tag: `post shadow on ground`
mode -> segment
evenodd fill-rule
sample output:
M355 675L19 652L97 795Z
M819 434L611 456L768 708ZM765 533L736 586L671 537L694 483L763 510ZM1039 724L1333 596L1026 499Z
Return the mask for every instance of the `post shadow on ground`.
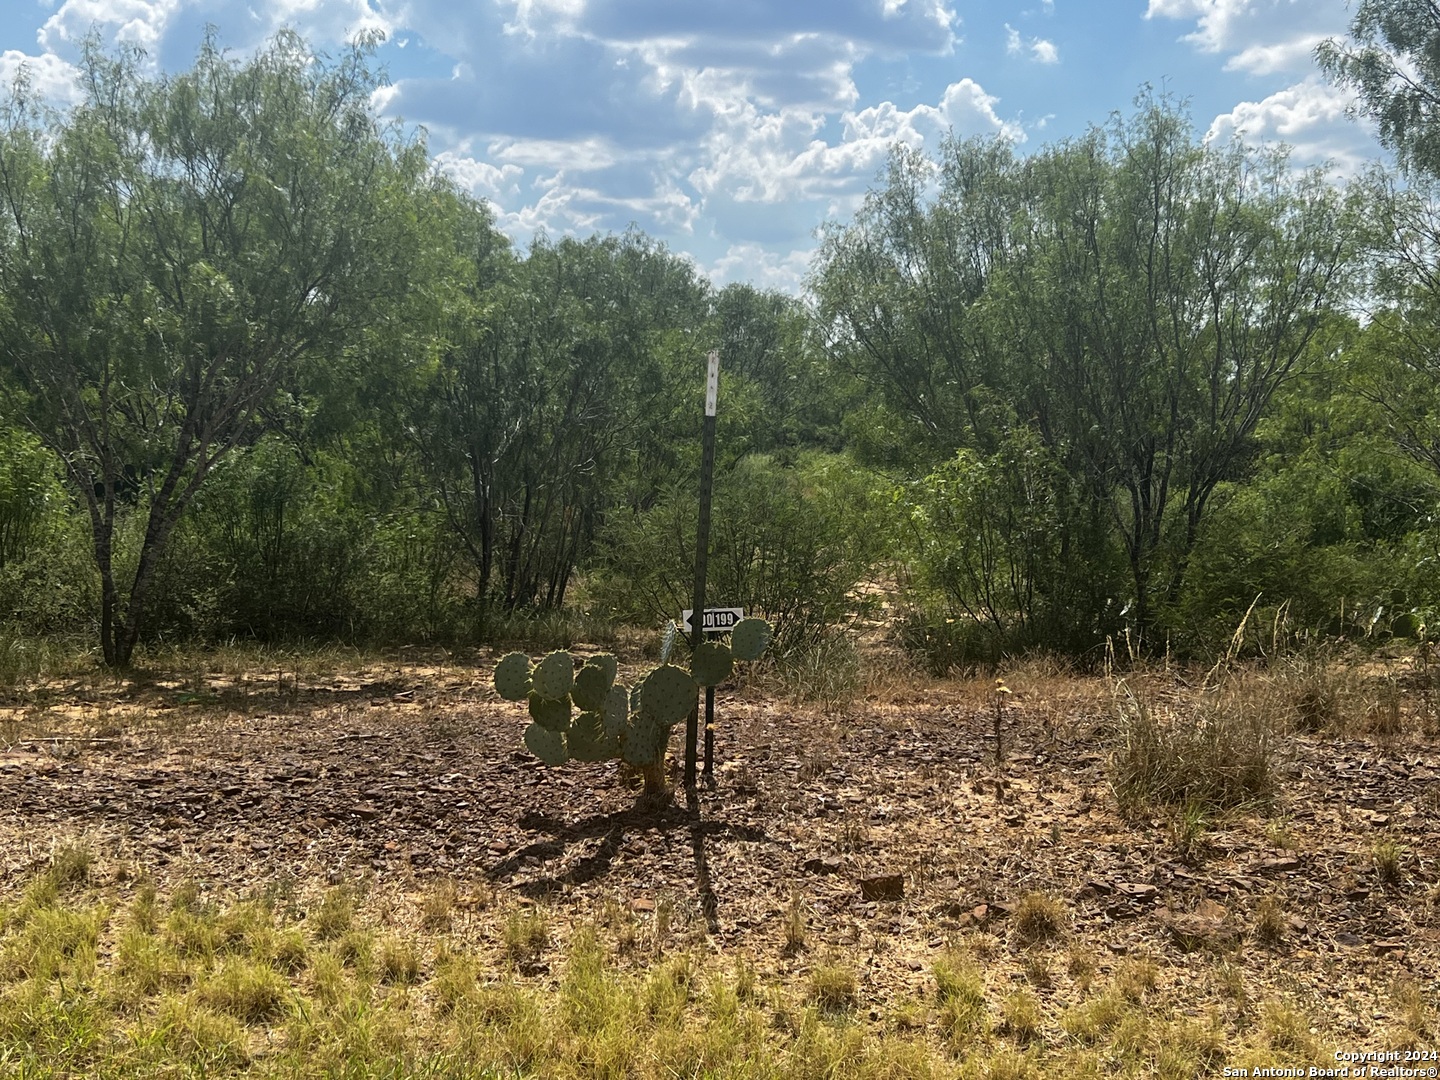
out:
M523 896L540 897L559 891L563 886L584 884L608 874L629 830L685 826L690 842L697 894L709 933L716 933L720 930L718 901L709 867L707 841L717 835L758 842L771 839L762 828L703 819L697 790L689 789L684 808L672 803L657 811L636 807L613 813L593 815L572 824L536 811L525 815L518 823L525 829L550 837L521 847L485 871L490 880L504 879L519 870L531 856L549 859L563 854L570 844L600 837L599 847L562 873L544 876L516 887Z

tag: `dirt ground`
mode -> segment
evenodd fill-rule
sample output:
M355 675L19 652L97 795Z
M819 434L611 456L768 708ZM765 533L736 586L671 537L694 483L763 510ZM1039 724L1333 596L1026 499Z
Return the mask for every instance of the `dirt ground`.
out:
M614 763L545 769L522 747L523 709L499 700L490 683L491 655L438 664L395 663L336 674L186 672L181 678L34 688L0 703L0 898L47 861L55 843L81 837L110 864L171 885L183 878L235 895L287 883L299 893L346 883L362 887L386 919L411 920L420 898L452 881L462 928L478 946L497 947L501 914L523 904L544 911L562 944L571 926L601 920L642 952L658 944L748 957L762 977L790 978L829 955L849 958L876 1017L888 1002L924 997L936 954L960 939L988 961L994 978L1024 980L1061 1000L1074 995L1073 979L1148 957L1182 1011L1233 1002L1236 981L1293 1002L1334 1039L1364 1037L1387 1024L1397 983L1440 995L1440 746L1415 734L1384 738L1286 737L1273 806L1185 824L1181 815L1123 820L1107 781L1114 736L1113 684L1032 667L1007 674L1004 763L996 767L990 682L909 677L834 710L796 704L754 686L719 691L717 783L662 806L642 804ZM1031 941L1016 925L1017 905L1036 892L1060 901L1059 933ZM1376 870L1376 848L1389 844L1398 865L1388 880ZM553 978L545 958L522 976Z

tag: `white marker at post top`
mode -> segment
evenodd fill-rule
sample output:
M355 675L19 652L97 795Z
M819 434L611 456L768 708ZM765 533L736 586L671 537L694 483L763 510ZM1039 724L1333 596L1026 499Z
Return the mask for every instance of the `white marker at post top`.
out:
M708 367L706 389L705 416L710 417L716 416L718 391L719 350L711 350L708 355Z

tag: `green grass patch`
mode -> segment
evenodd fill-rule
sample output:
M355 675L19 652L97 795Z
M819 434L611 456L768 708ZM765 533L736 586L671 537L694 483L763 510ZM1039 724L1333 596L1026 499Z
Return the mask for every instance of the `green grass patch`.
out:
M1310 1064L1334 1049L1305 1012L1265 999L1244 1010L1179 1008L1154 961L1130 956L1103 970L1093 956L1072 950L1063 974L1017 982L985 965L1005 962L1004 950L946 949L932 960L933 989L889 1003L859 978L863 960L831 948L809 967L784 971L758 957L697 952L639 957L612 945L601 928L576 927L562 948L539 912L494 910L486 933L459 938L442 933L432 919L428 936L406 934L401 925L425 926L422 897L407 920L377 929L351 893L331 891L298 923L286 924L263 899L238 900L180 885L167 899L143 883L128 894L76 877L62 890L47 868L0 907L0 1075L34 1076L327 1078L332 1077L606 1077L837 1078L1125 1076L1183 1077L1218 1074L1226 1063ZM1394 989L1397 1036L1414 1040L1435 1029L1434 1011L1418 983ZM517 970L517 958L538 952L545 963L531 975Z

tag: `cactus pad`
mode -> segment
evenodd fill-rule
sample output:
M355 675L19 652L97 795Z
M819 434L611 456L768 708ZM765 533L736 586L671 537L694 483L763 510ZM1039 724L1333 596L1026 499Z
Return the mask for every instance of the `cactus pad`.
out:
M691 663L692 675L701 686L710 687L716 686L728 678L734 668L731 650L723 644L704 642L695 649Z
M629 712L629 694L624 686L613 686L607 695L603 712L603 724L608 735L618 737L627 725Z
M678 627L674 620L669 620L663 633L660 654L661 663L667 663L672 652L678 633Z
M570 724L571 703L568 695L557 700L544 697L532 691L528 699L529 712L533 720L544 729L557 733L563 733Z
M697 684L689 673L680 668L666 664L656 668L644 679L639 710L643 716L664 725L672 725L685 718L696 706Z
M573 680L573 660L569 651L561 650L548 654L535 668L532 675L533 689L542 696L551 699L561 699L570 693Z
M765 650L773 634L773 629L767 621L757 618L746 618L737 623L732 630L730 638L730 647L735 659L749 661L757 659Z
M558 766L564 764L568 758L562 735L541 726L537 723L531 723L524 732L524 742L529 749L548 766Z
M619 748L619 739L607 733L601 714L597 712L583 712L576 717L566 737L567 748L572 759L581 762L599 762L618 756Z
M529 658L526 654L517 652L506 656L497 664L494 675L494 682L497 691L504 700L513 701L525 701L532 688L531 667Z
M663 760L670 733L670 726L637 717L626 729L620 739L622 757L627 763L637 766L654 765Z
M1423 620L1416 614L1412 612L1407 612L1395 617L1392 623L1391 629L1393 636L1399 637L1412 638L1418 637L1424 626Z
M575 676L571 692L576 705L585 710L598 710L603 707L612 679L607 679L605 671L599 666L587 663Z
M618 662L615 656L611 654L598 654L586 660L586 666L599 668L604 674L605 680L605 686L607 691L614 685L618 670Z

